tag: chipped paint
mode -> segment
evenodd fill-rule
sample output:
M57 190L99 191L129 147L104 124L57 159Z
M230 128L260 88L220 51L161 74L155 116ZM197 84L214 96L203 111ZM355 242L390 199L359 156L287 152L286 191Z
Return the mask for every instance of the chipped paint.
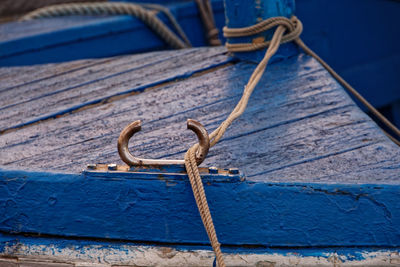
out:
M0 219L0 230L6 233L37 233L60 236L120 239L134 241L198 244L208 244L208 239L201 222L193 197L187 177L171 174L168 180L150 179L148 173L121 173L117 172L72 174L14 171L1 169L0 174L0 210L3 215ZM400 246L400 226L399 185L381 184L328 184L306 183L273 183L265 181L242 180L219 180L219 175L204 176L205 189L215 225L219 235L220 242L224 245L240 245L286 247L319 247L328 246L347 247L352 246L395 247Z
M58 241L61 245L47 243L47 242L32 244L27 240L23 240L1 247L0 257L0 266L2 260L6 261L1 256L7 256L11 262L19 258L32 261L51 261L59 263L69 263L78 266L96 266L100 265L105 267L118 265L137 266L212 266L215 256L211 250L195 248L181 248L162 246L157 247L153 246L131 245L122 244L118 245L110 243L100 244L84 244L73 241ZM255 253L239 253L231 251L223 254L227 266L397 266L400 262L399 251L394 249L390 250L378 249L379 250L357 249L338 250L326 248L327 249L278 250L268 249L260 250Z

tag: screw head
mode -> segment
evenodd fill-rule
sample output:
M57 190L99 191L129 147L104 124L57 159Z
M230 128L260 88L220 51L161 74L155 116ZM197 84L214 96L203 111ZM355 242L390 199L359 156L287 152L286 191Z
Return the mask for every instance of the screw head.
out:
M239 169L237 168L229 168L229 173L232 174L239 174Z
M216 167L209 167L209 173L212 174L218 174L218 168Z
M95 164L87 164L87 169L93 170L96 169L97 165Z
M108 164L107 167L108 165L108 170L117 170L117 164Z

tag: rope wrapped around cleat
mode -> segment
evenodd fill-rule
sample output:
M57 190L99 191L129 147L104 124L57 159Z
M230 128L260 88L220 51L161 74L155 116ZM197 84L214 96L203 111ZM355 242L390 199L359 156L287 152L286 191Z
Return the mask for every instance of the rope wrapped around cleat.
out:
M293 41L307 53L314 58L341 84L373 113L380 120L400 138L400 131L391 123L365 99L351 86L342 78L324 61L314 52L304 44L300 37L303 28L300 20L294 16L290 19L283 17L274 17L263 21L255 25L248 27L232 29L224 27L224 36L230 38L248 36L254 35L271 29L276 28L270 41L266 41L258 43L240 43L234 44L226 43L227 49L232 52L239 52L252 51L260 49L267 48L264 57L255 69L245 87L241 98L226 120L221 123L219 127L210 134L210 147L214 146L222 137L232 122L240 116L245 110L251 95L263 74L271 57L275 54L282 43ZM195 155L198 145L196 144L187 151L185 158L185 165L199 212L216 256L217 266L222 267L226 266L224 262L218 239L209 209L202 182L196 162ZM399 141L385 132L396 144L400 145Z

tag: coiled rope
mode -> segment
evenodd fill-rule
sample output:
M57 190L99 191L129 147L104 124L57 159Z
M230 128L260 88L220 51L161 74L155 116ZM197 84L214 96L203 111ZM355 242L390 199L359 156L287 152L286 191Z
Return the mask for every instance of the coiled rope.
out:
M55 5L44 7L31 12L21 18L22 21L43 18L48 18L61 16L82 15L130 15L139 19L143 22L150 28L163 40L171 47L177 49L191 47L190 42L181 28L169 10L159 5L151 4L142 4L144 5L120 2L91 2L87 3L74 3ZM152 11L156 10L164 12L181 37L181 39L163 23L156 15L156 14ZM153 10L145 10L144 6Z
M303 28L301 21L294 16L290 19L283 17L276 17L265 20L255 25L248 27L232 29L224 27L224 37L230 38L254 35L271 29L276 27L275 31L271 40L259 43L241 43L235 44L225 43L228 50L232 52L237 52L252 51L260 49L267 48L264 57L255 69L245 87L241 98L226 120L221 123L219 127L210 134L210 147L214 146L222 137L229 125L243 113L248 103L250 97L253 91L263 74L271 57L276 53L281 43L293 41L303 49L308 54L314 58L341 84L362 103L378 118L400 138L400 131L391 123L340 76L325 62L301 41L300 36ZM213 249L215 253L218 266L222 267L226 266L224 262L223 257L217 237L207 202L202 182L195 159L195 155L198 145L196 144L189 149L185 155L185 164L199 212ZM394 137L387 135L398 144L400 144Z

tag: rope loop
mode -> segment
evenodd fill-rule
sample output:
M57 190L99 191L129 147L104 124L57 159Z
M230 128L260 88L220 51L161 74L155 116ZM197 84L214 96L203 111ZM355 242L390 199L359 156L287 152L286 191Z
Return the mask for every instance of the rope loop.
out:
M298 38L301 34L303 30L303 26L300 20L296 16L292 16L291 20L285 17L275 17L267 19L256 24L251 26L239 28L229 28L225 26L223 29L224 37L229 38L234 38L250 36L256 35L266 31L270 30L279 26L283 26L285 29L285 33L280 40L280 44L288 42L293 41ZM226 42L226 46L229 52L245 52L258 50L266 48L271 44L271 40L264 40L260 42L258 38L254 38L252 43L230 43Z

